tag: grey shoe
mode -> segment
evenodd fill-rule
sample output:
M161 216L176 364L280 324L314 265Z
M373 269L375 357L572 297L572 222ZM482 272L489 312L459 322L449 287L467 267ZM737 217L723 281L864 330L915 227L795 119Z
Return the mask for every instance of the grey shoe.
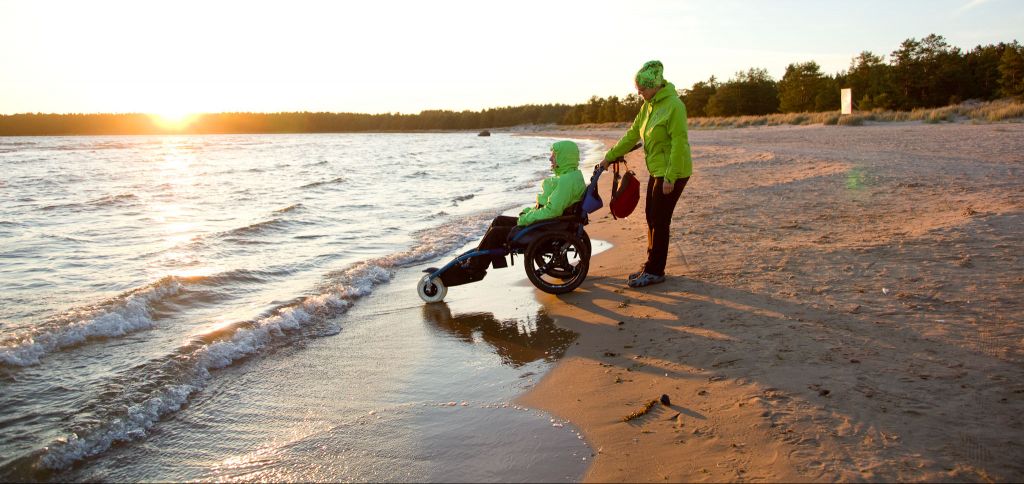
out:
M628 281L629 287L636 288L643 287L664 282L666 279L664 275L655 275L644 272L637 277Z
M641 270L630 274L629 275L627 279L627 282L631 281L637 278L643 274L645 269L641 268Z

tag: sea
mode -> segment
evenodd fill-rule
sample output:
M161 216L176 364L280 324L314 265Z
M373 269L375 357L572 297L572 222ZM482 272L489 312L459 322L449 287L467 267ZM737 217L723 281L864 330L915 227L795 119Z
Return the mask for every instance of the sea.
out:
M485 280L487 291L451 287L447 303L426 306L416 295L415 283L424 267L441 265L480 239L492 217L532 204L541 179L549 174L550 138L495 133L487 138L473 133L0 137L0 481L572 481L580 478L593 453L572 423L514 403L577 337L552 323L517 265ZM585 165L596 163L601 153L597 142L579 140Z

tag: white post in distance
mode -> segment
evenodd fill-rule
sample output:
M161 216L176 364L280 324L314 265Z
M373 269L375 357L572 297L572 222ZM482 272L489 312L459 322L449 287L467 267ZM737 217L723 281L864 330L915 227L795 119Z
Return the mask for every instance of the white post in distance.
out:
M843 88L845 89L841 89L841 114L852 114L852 89L848 88Z

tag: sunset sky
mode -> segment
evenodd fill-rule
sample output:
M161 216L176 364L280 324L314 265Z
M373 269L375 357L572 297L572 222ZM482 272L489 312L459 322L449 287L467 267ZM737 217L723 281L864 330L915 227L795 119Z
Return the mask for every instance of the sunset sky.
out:
M816 60L828 74L848 68L851 58L865 50L887 55L909 37L921 38L933 32L944 36L952 45L969 50L976 45L1024 39L1024 5L1020 0L834 1L645 0L609 1L348 1L94 1L0 0L0 114L31 112L111 112L320 111L416 113L425 109L476 110L507 105L583 102L591 96L625 95L632 92L632 75L646 59L663 60L666 78L682 89L715 74L721 81L751 67L764 67L778 80L788 63Z

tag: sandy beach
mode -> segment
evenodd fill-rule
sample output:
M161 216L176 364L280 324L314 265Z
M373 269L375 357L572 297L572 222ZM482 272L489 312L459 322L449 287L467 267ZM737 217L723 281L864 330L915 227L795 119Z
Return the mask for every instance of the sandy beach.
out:
M596 455L585 481L1017 481L1024 479L1024 300L1024 124L888 123L853 127L802 126L690 131L695 171L674 213L667 283L640 289L629 289L623 280L644 261L646 242L643 201L631 217L614 221L605 209L593 216L588 233L615 246L593 258L589 278L579 290L558 298L537 292L556 324L581 335L562 360L519 403L547 411L580 427ZM599 126L543 135L601 140L611 147L626 127ZM622 420L664 394L671 400L628 422ZM648 178L641 153L626 157L644 184Z

